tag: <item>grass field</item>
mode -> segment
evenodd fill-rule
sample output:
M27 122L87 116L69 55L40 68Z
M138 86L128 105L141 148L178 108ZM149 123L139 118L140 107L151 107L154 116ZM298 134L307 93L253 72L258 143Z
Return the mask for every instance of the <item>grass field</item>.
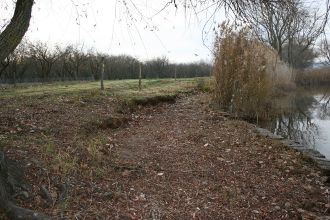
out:
M123 80L105 81L105 94L114 95L122 98L126 98L143 96L150 97L148 96L170 94L187 91L197 86L197 83L208 78L187 78L185 79L179 79L175 81L174 79L146 79L142 81L142 91L138 91L138 80ZM78 82L61 82L42 84L37 83L31 84L20 84L16 86L4 85L0 88L0 98L6 98L49 95L72 95L72 96L84 94L100 92L100 82L92 81L82 81Z

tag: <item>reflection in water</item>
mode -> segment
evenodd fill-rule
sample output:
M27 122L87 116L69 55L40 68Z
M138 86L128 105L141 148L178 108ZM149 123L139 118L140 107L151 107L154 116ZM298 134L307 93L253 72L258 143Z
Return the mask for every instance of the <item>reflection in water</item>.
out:
M310 93L300 93L290 97L286 97L285 99L276 101L276 108L277 112L276 117L269 121L261 123L261 126L270 130L275 134L280 135L286 138L294 140L309 148L317 149L327 157L330 158L330 106L330 96L326 95L314 95Z
M322 120L330 120L330 109L329 105L330 101L330 95L326 94L328 95L324 95L319 99L320 107L317 112L317 117L318 117Z

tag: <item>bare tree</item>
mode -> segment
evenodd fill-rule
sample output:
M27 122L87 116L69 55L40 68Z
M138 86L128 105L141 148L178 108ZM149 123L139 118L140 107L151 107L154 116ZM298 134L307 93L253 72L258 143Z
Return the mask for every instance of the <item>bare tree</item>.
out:
M47 46L47 45L39 41L39 42L32 44L31 42L29 45L29 51L30 55L39 65L39 72L41 77L43 81L49 80L52 69L53 66L59 57L60 54L55 51L51 51Z
M321 40L321 42L319 46L319 51L320 55L323 59L323 64L328 65L330 65L330 46L329 41L326 36Z
M316 42L324 31L326 25L328 20L329 11L324 12L326 13L321 13L317 10L312 10L302 6L298 11L293 23L292 27L289 31L289 38L286 46L288 49L286 50L287 56L287 62L294 67L299 67L304 58L308 58L304 61L308 62L308 59L311 59L317 55L313 50ZM327 5L328 8L328 2Z
M166 75L167 75L168 68L169 64L169 60L168 57L164 56L162 57L155 58L151 60L150 60L145 63L145 68L149 71L156 73L157 73L157 78L162 78Z
M102 67L102 58L100 57L105 57L105 55L102 55L97 53L93 50L89 50L87 55L89 63L90 70L93 77L95 81L100 79L100 74Z
M58 58L54 65L53 70L54 68L54 72L57 78L63 81L66 79L65 70L65 66L67 53L66 48L63 49L60 45L56 45L58 46L55 46L55 53L59 54L58 55Z
M61 61L62 59L62 79L64 79L66 77L74 78L74 68L71 61L72 60L73 52L74 49L72 45L68 46L62 52Z
M91 54L87 55L82 50L83 46L79 49L78 46L69 45L63 49L58 46L56 47L55 51L51 51L53 57L55 62L58 62L56 71L57 75L61 77L62 79L63 80L67 78L71 78L72 79L77 80L80 75L81 70L85 63L88 59Z
M313 65L314 61L319 55L314 48L314 46L311 46L307 48L306 49L305 44L298 44L295 40L294 42L290 44L290 48L289 49L289 44L285 44L283 48L283 60L288 62L289 63L290 63L293 68L300 69L307 68Z
M261 5L261 7L251 7L249 11L245 13L249 20L251 27L259 40L268 44L278 52L279 58L286 61L290 64L295 67L298 62L299 57L293 55L303 53L310 50L313 46L315 42L322 33L327 22L328 15L328 11L322 13L317 10L307 9L302 0L293 0L291 7L280 8L274 7L270 7L266 5ZM283 51L284 47L286 51Z
M11 79L11 83L16 84L16 79L22 79L22 78L26 72L28 66L28 62L26 62L26 57L22 57L22 54L18 53L16 50L7 57L4 61L0 62L0 78L5 82L6 82Z
M260 40L267 43L277 51L279 56L282 57L282 50L284 43L288 40L289 36L289 29L292 24L295 13L291 8L286 8L284 11L280 8L266 7L262 6L261 8L252 7L248 15L251 25L252 23L252 28L259 39Z
M8 62L8 65L6 69L6 74L8 78L12 79L12 84L16 85L17 78L22 78L27 69L28 66L26 62L26 58L28 57L28 45L26 41L24 41L6 58L6 62Z
M87 57L83 50L84 45L81 45L80 49L78 44L75 46L71 46L71 53L69 56L69 63L73 69L73 74L74 80L77 80L80 72L80 70L83 64Z

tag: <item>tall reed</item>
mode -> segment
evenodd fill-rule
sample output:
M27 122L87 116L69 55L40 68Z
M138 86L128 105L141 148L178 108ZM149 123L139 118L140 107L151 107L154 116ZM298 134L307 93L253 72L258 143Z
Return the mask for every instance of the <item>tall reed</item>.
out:
M214 45L214 58L213 75L215 80L214 97L215 101L225 110L235 114L240 117L258 118L262 117L266 117L268 111L271 105L270 98L278 81L283 81L283 76L287 77L286 82L290 79L288 68L277 58L277 54L267 46L255 39L248 28L242 28L236 31L233 26L223 22L219 27L219 31L216 37Z

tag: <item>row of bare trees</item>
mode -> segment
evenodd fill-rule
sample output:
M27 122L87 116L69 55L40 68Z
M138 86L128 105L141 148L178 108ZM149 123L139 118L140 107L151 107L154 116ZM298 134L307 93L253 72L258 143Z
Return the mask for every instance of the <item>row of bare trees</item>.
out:
M86 53L82 45L71 45L64 47L57 46L51 49L47 44L40 42L33 43L25 41L20 44L18 48L5 59L0 65L0 82L5 83L30 82L42 82L72 80L99 80L102 66L102 61L104 57L105 68L104 79L131 79L138 78L140 62L136 58L125 55L115 56L99 53L93 49L89 49ZM164 57L159 57L142 63L143 77L148 78L163 78L209 76L211 65L204 62L181 64L174 64L169 62L168 58Z

